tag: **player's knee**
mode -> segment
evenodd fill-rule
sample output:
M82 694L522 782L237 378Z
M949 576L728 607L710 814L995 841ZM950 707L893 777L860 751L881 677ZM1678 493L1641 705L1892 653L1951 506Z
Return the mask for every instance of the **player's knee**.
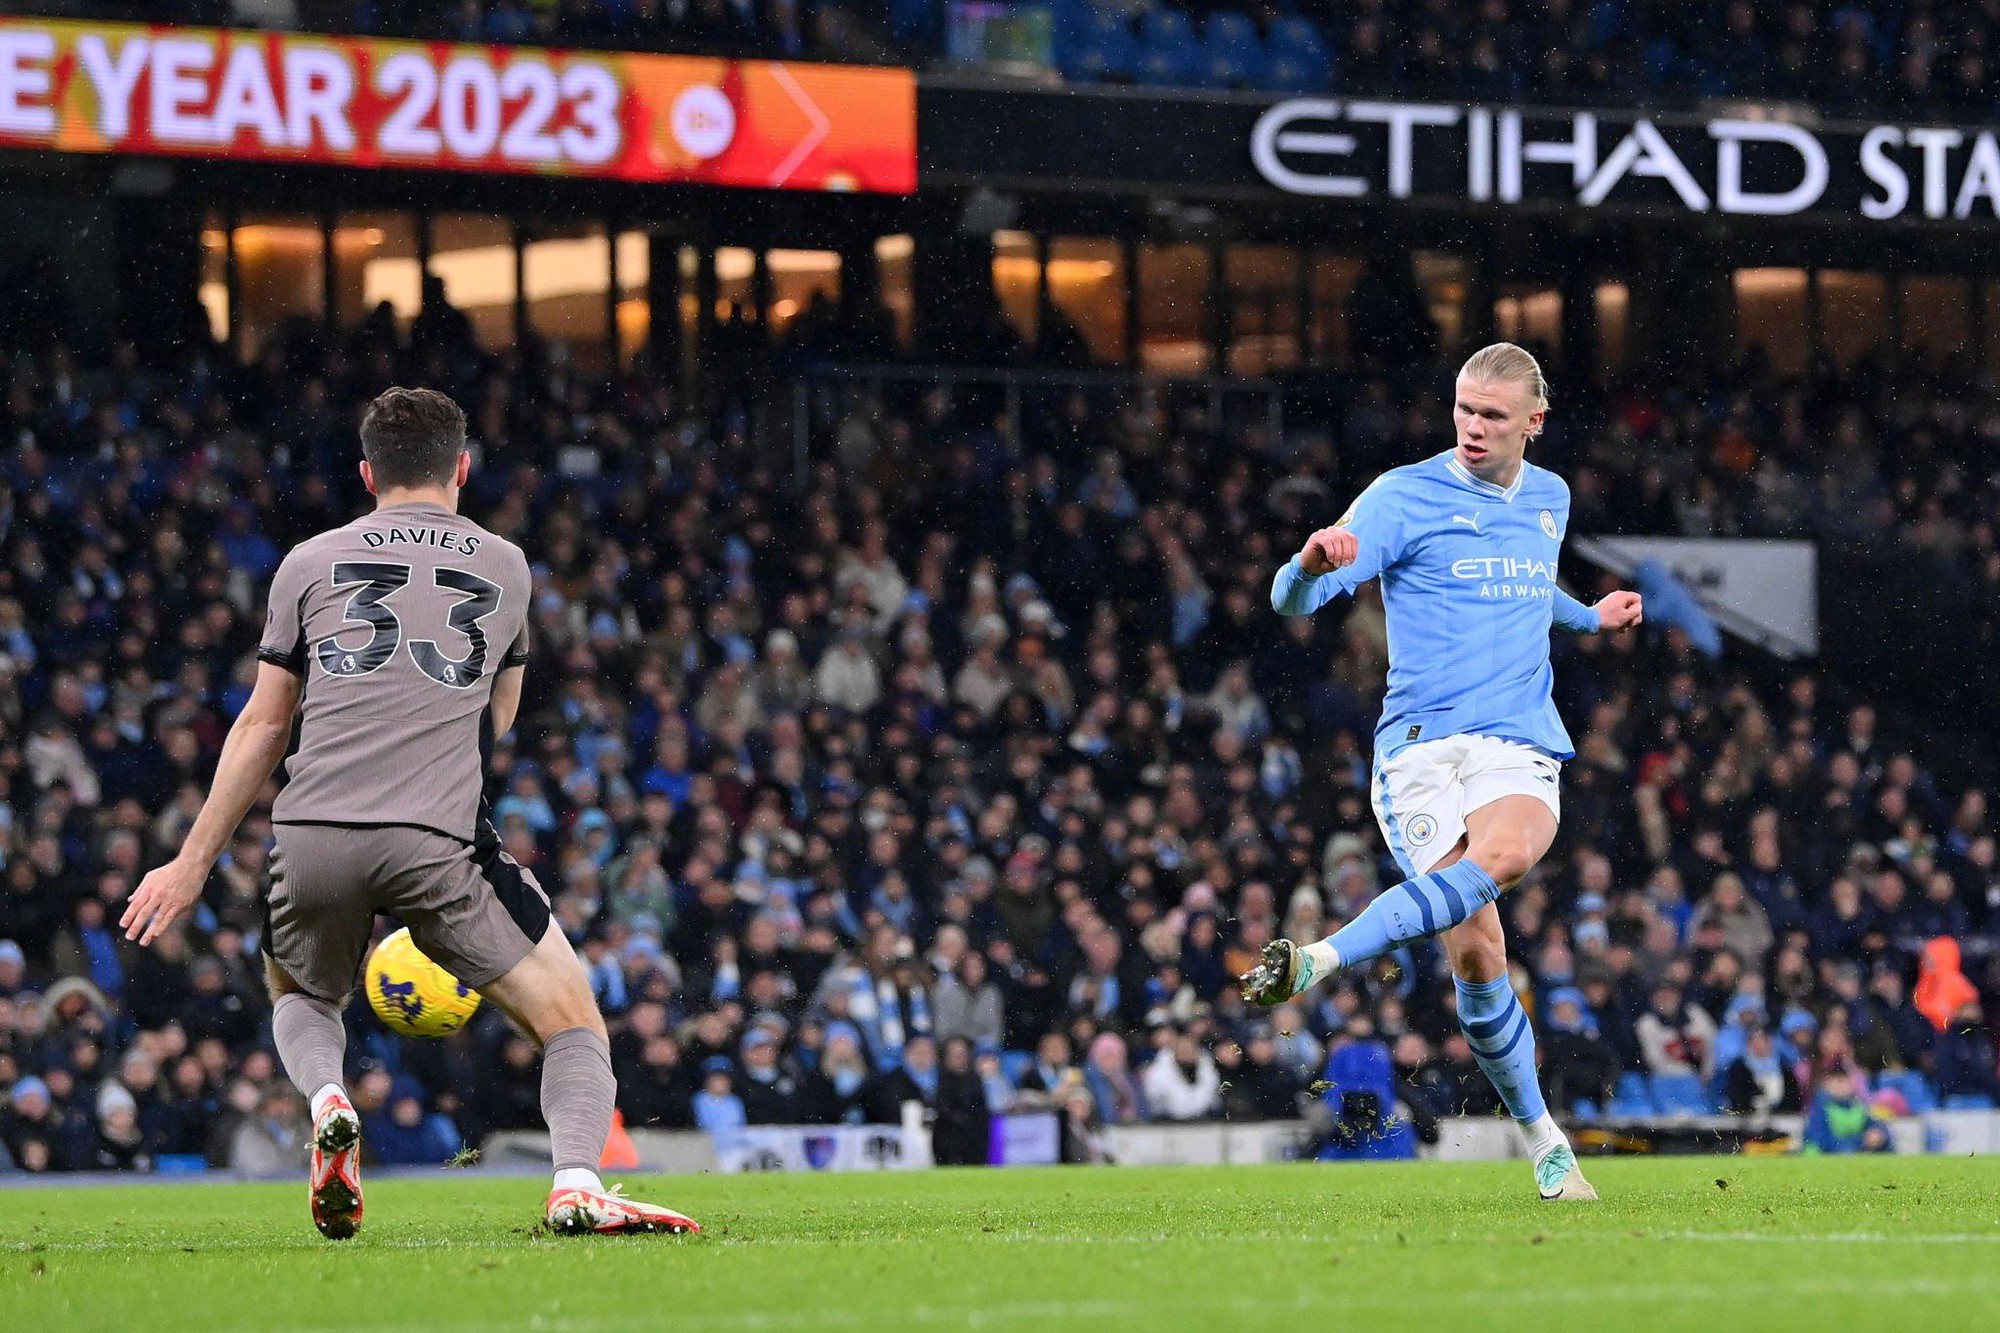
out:
M1502 890L1510 888L1524 877L1537 861L1536 850L1525 837L1511 833L1494 833L1482 837L1470 850L1469 857L1490 875Z

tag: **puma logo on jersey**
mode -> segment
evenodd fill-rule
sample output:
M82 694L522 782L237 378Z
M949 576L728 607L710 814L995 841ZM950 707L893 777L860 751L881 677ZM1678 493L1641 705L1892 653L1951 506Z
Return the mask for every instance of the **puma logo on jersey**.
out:
M1479 531L1479 523L1476 515L1469 517L1463 515L1453 514L1451 518L1453 522L1464 524L1472 528L1476 535Z

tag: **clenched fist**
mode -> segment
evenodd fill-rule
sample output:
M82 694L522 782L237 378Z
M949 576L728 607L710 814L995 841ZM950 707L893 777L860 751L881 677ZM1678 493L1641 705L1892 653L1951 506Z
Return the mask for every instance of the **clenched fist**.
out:
M1643 605L1641 596L1635 592L1620 590L1607 595L1593 608L1599 613L1602 632L1611 632L1636 626L1643 621Z
M1358 539L1351 530L1337 526L1330 526L1317 531L1310 536L1299 554L1300 567L1305 574L1316 577L1351 564L1358 558L1359 546Z

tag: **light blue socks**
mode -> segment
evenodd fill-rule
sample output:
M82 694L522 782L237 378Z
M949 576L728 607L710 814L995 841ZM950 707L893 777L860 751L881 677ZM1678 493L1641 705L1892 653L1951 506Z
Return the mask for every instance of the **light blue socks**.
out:
M1460 1024L1478 1064L1503 1099L1511 1116L1527 1128L1546 1117L1546 1105L1539 1084L1536 1062L1536 1043L1529 1018L1518 1002L1507 975L1483 983L1455 979Z
M1466 858L1445 867L1399 884L1379 895L1361 914L1325 941L1337 956L1337 967L1352 967L1378 957L1411 940L1433 935L1460 923L1498 897L1499 887L1483 868Z

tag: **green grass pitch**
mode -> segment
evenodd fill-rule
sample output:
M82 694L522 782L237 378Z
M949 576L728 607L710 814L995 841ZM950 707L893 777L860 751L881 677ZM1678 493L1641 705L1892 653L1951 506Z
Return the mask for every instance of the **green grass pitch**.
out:
M637 1178L629 1191L688 1210L709 1228L702 1237L550 1238L534 1228L543 1182L452 1173L371 1183L363 1236L342 1245L320 1240L306 1219L302 1184L0 1190L0 1325L16 1329L620 1329L1022 1328L1273 1329L1799 1329L2000 1328L2000 1159L1664 1159L1587 1162L1605 1200L1596 1206L1540 1204L1523 1163L954 1171L866 1175Z

